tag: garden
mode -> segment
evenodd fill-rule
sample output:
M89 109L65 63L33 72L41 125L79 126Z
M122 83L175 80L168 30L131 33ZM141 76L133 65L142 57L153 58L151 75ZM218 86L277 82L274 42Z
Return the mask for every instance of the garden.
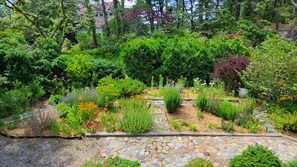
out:
M112 9L105 9L105 2L96 2L71 0L55 2L51 0L47 2L41 0L24 2L23 1L0 1L0 134L6 137L17 138L50 138L81 139L89 137L124 136L128 137L143 136L199 136L203 135L264 136L275 135L296 140L297 134L297 62L296 25L296 7L294 1L270 2L266 1L242 0L238 6L238 1L230 0L213 2L199 1L177 1L171 4L167 2L137 1L129 10L125 8L124 2L112 2ZM249 146L241 155L231 156L229 166L252 166L258 163L262 163L268 166L296 166L296 160L288 163L282 161L267 148L260 145ZM104 160L86 166L140 166L140 162L130 160L116 156L111 156ZM207 160L198 158L189 162L188 166L214 166ZM291 25L286 36L280 33L278 25ZM98 27L96 19L100 19L98 12L102 14L103 26ZM270 30L271 25L277 26L276 30Z

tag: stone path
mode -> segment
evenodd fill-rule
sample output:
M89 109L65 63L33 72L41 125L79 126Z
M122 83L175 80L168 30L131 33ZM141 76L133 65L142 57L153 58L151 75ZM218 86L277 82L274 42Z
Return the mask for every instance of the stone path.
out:
M154 110L154 121L151 132L155 132L170 131L170 126L166 116L166 114L162 108L163 107L164 109L164 104L161 104L165 102L161 101L148 101L152 106L153 112Z
M227 166L229 159L236 155L240 154L249 145L253 145L257 143L266 146L279 156L281 160L285 161L297 159L297 143L280 137L267 138L269 137L215 137L201 136L199 137L137 137L125 138L121 137L117 138L112 137L104 138L87 138L83 140L42 139L9 139L0 137L0 158L1 166L5 167L34 166L73 166L77 167L82 166L87 162L94 161L100 161L111 155L116 155L133 160L139 160L143 166L151 166L155 167L160 166L171 167L180 166L184 166L188 161L197 157L208 159L213 162L216 167L222 167Z

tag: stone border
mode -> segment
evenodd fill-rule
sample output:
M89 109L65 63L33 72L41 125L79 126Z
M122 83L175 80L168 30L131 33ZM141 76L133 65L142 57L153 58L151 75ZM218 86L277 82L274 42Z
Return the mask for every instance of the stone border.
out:
M197 133L185 132L173 132L167 131L169 132L150 132L137 134L133 134L124 132L114 132L110 133L108 132L104 132L86 133L85 136L88 137L157 137L176 136L210 136L214 137L221 136L248 137L283 137L283 135L278 133L270 134L257 134L245 133L247 134L241 133L217 133L201 132Z

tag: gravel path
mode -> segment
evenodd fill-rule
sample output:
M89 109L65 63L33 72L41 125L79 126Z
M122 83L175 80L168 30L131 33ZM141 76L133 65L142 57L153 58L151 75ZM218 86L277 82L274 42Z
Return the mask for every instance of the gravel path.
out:
M36 167L43 166L72 166L76 167L83 166L87 162L101 160L110 155L118 155L124 158L141 161L142 166L168 166L172 167L185 165L188 161L197 157L206 158L213 162L215 166L226 166L230 158L240 153L250 145L258 143L266 146L279 156L281 160L288 161L288 160L297 159L297 143L280 137L267 138L269 137L206 137L145 137L125 138L121 137L117 138L87 138L83 140L44 139L9 139L0 137L0 163L2 167L17 167L24 166L28 167L32 166Z

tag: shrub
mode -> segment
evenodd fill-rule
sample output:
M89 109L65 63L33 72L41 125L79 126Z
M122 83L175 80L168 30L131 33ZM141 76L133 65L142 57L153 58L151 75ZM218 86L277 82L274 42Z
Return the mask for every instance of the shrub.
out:
M256 146L248 146L248 148L242 152L242 155L238 155L231 159L229 163L229 167L239 167L237 166L244 167L256 166L271 167L281 167L282 163L279 159L278 157L265 147L262 146L258 144L254 145Z
M121 88L121 97L129 97L135 95L140 94L144 91L147 86L141 82L137 80L129 79L120 79L118 83Z
M177 111L177 109L181 104L182 101L181 98L179 91L174 87L166 87L165 90L164 96L164 100L166 108L169 113L173 113Z
M28 86L20 86L21 83L16 83L15 85L15 89L10 90L0 95L0 118L2 118L15 114L19 114L31 107L32 103L36 102L45 92L43 90L38 84L34 83L32 85ZM34 95L32 94L35 93Z
M233 122L229 122L226 124L223 120L222 123L221 128L226 131L229 132L234 131L234 123Z
M170 121L170 124L174 129L179 130L181 129L182 124L179 120L175 119L175 120Z
M220 113L220 103L221 103L218 99L210 98L207 104L207 111L215 115L219 115Z
M64 95L60 95L58 94L56 95L51 95L48 101L49 101L49 104L54 105L58 104L61 99L63 96Z
M114 157L111 156L107 158L101 163L95 163L87 165L85 166L88 167L140 167L141 165L139 161L133 161L121 158L118 156L116 156Z
M204 116L203 117L203 112L202 111L198 109L197 112L197 116L199 120L202 120Z
M272 119L273 124L277 129L284 130L289 130L293 132L297 132L297 112L291 113L287 111L284 109L280 108L277 106L271 106L268 111L269 112L268 116Z
M237 104L232 103L228 101L224 101L220 104L219 108L219 112L218 114L225 119L229 120L234 118L236 115L238 113L242 111L242 107Z
M198 107L203 111L205 111L207 107L208 99L205 94L202 94L197 97L199 98L196 98L195 102L197 107Z
M67 116L64 118L54 126L50 127L52 128L52 131L60 131L64 134L69 136L76 135L81 135L83 132L83 122L81 114L79 111L79 109L75 107L71 107L67 112Z
M200 158L196 158L190 161L189 162L185 167L213 167L213 164L209 161L205 159Z
M259 129L261 125L261 123L255 118L250 114L242 114L244 115L240 115L238 119L235 120L236 123L240 126L247 129L251 132L257 132Z
M155 70L159 68L161 64L161 57L163 41L159 39L147 38L137 38L126 43L123 48L121 52L121 55L123 59L123 62L125 65L126 74L132 78L137 79L148 85L150 82L150 77L147 76L153 76L157 77L158 75L156 71Z
M93 67L93 63L88 59L92 58L88 55L72 55L67 61L67 66L66 71L68 72L68 76L73 84L74 87L79 88L84 87L82 86L88 85L89 78L91 77L91 73L89 72Z
M105 127L107 132L112 132L116 131L117 127L119 126L118 123L118 118L114 113L108 112L107 113L101 116L101 121L102 123Z
M97 88L99 97L99 105L102 106L107 106L105 107L111 106L114 101L117 99L115 98L124 97L129 97L133 95L141 94L147 86L143 84L143 83L137 80L129 79L113 79L112 76L108 76L103 78L99 80L99 83Z
M242 87L243 85L240 79L240 77L239 73L243 70L248 66L250 62L247 58L248 57L240 56L241 57L237 56L231 55L228 58L224 59L223 59L218 63L215 65L214 70L214 77L222 79L223 82L224 80L225 85L225 89L229 92L232 90L234 90L236 94L237 95L238 95L239 87Z
M245 85L253 95L260 98L264 100L271 101L275 102L280 101L283 96L289 96L296 95L297 91L296 87L297 79L297 56L296 58L297 51L297 47L295 43L278 38L270 38L265 41L258 47L252 50L251 51L251 64L242 72L241 78Z
M122 66L118 63L113 62L102 59L90 59L93 65L92 64L92 69L88 72L92 74L92 81L91 85L95 85L94 86L97 84L98 80L104 77L110 76L110 75L114 78L123 78L124 76Z
M129 132L133 134L147 132L150 130L153 123L153 114L146 104L146 101L142 99L132 98L132 99L124 101L123 102L122 107L123 105L123 117L120 124L121 128L126 132Z
M217 129L218 127L219 126L215 123L211 122L208 123L208 128L213 129Z
M197 131L197 126L195 124L191 123L190 122L189 127L190 131Z
M55 113L53 113L54 111L43 112L39 110L27 119L27 123L30 128L33 132L42 132L46 130L49 130L52 124L55 120L57 117Z
M250 98L251 97L247 98L246 97L244 104L243 103L244 107L244 111L248 114L253 114L253 112L256 106L256 101L257 103L256 99Z
M282 166L284 167L297 167L297 160L296 159L291 161L290 161L287 163Z

